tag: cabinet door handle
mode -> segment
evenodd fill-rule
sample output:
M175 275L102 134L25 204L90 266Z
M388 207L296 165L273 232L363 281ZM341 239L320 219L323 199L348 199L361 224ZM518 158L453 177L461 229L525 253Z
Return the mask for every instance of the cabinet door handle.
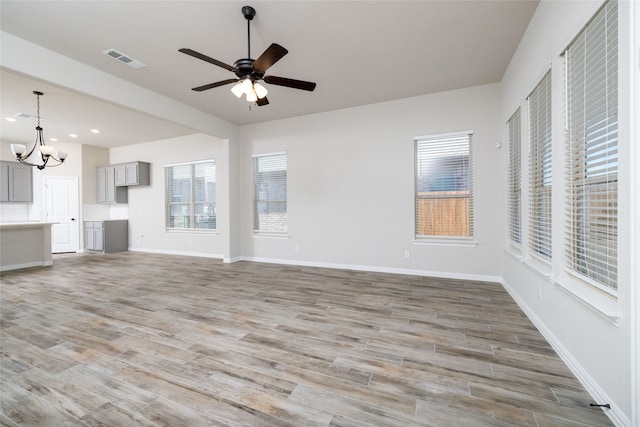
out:
M71 221L75 221L75 218L71 218Z

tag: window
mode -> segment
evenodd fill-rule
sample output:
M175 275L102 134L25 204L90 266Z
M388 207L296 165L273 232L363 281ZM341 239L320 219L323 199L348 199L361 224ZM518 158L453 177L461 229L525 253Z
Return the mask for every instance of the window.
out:
M193 229L216 230L216 169L214 160L207 161L175 165L165 167L166 187L166 229Z
M617 193L618 167L617 26L617 2L610 1L605 3L597 13L565 51L567 91L567 110L568 162L567 173L569 214L567 236L568 268L596 287L612 292L617 288Z
M473 201L472 192L471 149L472 132L462 132L421 137L415 139L415 229L416 237L473 237Z
M530 218L529 248L532 254L549 261L552 256L552 149L551 96L551 74L549 70L540 82L529 96L530 132Z
M271 233L287 233L287 160L286 153L274 153L276 154L260 155L254 156L254 191L255 195L254 204L254 232L258 233L262 232Z
M521 244L521 116L519 107L507 122L509 147L508 172L509 197L508 214L508 236L510 241L517 244Z

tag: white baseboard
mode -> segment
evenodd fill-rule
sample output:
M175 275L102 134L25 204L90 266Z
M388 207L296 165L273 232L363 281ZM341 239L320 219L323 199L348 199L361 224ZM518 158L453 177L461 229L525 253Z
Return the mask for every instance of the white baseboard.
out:
M0 266L0 271L8 271L12 270L28 268L40 266L49 266L53 265L53 260L48 260L50 261L37 261L25 263L17 264L10 265Z
M503 278L501 281L502 285L526 315L541 333L576 377L594 399L594 403L609 403L612 409L602 409L615 425L619 427L631 427L631 421L620 409L597 383L536 314L528 306L511 287Z
M500 276L456 273L429 270L409 269L373 266L367 265L358 265L320 262L266 258L250 257L238 257L228 262L247 261L299 266L316 267L320 268L341 269L370 272L410 275L465 280L501 283L502 279Z
M224 256L219 254L180 251L164 250L153 249L141 248L129 247L127 251L134 252L150 253L171 255L186 256L197 257L217 259L224 259Z

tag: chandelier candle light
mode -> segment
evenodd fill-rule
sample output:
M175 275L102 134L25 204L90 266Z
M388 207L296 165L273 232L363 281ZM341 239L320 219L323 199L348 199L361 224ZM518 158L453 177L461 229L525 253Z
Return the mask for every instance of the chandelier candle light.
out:
M32 91L37 97L37 122L35 140L34 144L30 151L26 154L27 146L20 144L11 144L11 149L17 160L23 164L36 167L40 170L44 169L46 167L53 167L61 165L67 157L67 153L57 150L54 147L45 145L43 134L43 129L40 125L40 97L44 93L37 91ZM42 164L31 163L27 161L37 148L39 149ZM53 164L47 164L52 159L58 163Z

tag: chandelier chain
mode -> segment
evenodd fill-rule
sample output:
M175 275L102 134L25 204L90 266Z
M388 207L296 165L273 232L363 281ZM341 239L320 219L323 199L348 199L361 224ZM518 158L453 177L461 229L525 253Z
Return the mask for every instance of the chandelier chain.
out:
M37 126L40 127L40 96L41 95L37 94Z

